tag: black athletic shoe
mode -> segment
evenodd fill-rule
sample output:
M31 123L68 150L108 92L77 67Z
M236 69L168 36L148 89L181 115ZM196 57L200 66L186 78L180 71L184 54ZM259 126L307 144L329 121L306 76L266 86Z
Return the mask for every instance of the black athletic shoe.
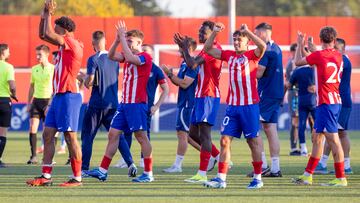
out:
M71 161L69 157L67 161L65 164L66 165L70 165L71 163Z
M264 177L272 177L277 178L278 177L282 177L282 175L281 171L279 171L275 173L269 172L261 176Z
M38 162L36 157L30 157L30 158L27 162L28 165L37 164Z
M292 151L288 154L291 156L301 156L301 151L297 149L297 150Z
M0 160L0 168L6 168L7 167L5 163L4 162Z
M262 168L262 176L267 173L270 172L270 167L269 166L266 168ZM247 176L248 177L253 177L254 176L254 172L252 171L248 173Z

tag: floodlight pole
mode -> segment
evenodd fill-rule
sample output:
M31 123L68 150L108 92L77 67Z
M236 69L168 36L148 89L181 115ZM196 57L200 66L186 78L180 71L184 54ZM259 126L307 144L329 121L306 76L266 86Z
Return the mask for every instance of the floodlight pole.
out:
M228 9L229 25L229 44L233 44L233 39L232 34L236 29L236 0L228 0Z

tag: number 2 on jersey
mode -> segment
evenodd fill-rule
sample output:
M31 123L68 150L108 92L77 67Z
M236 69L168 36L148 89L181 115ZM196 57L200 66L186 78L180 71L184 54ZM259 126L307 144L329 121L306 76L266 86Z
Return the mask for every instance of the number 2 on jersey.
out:
M341 78L340 77L343 70L343 62L341 62L340 70L338 72L338 68L336 64L332 62L328 62L327 64L327 68L334 68L334 71L333 72L326 82L327 83L336 83L341 81Z

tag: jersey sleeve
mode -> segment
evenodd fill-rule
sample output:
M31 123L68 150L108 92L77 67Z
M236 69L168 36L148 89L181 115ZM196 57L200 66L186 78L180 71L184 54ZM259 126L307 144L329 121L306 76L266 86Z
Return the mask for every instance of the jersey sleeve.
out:
M164 74L162 70L157 65L153 64L153 66L157 67L155 68L156 70L156 78L157 84L161 85L162 84L166 83L167 82Z
M194 69L190 68L187 68L185 75L186 76L191 78L196 79L197 76L199 71L199 66Z
M220 60L225 61L227 62L232 54L233 51L227 50L223 50L222 49L221 54Z
M256 57L255 50L255 49L251 50L250 50L246 52L245 53L246 57L249 57L247 58L256 62L258 62L261 58L257 56Z
M316 64L316 61L317 63L319 57L318 57L320 52L319 51L315 51L317 52L314 52L307 56L306 59L307 63L312 66L312 65Z
M34 74L34 67L32 67L31 72L31 78L30 82L31 84L35 83Z
M64 49L67 50L71 50L74 54L75 56L82 55L83 51L82 49L83 45L81 42L79 42L72 37L66 36L64 36Z
M7 81L12 81L13 80L14 81L15 80L15 76L14 67L11 65L10 65L8 70L7 73Z
M95 74L96 66L97 68L96 62L94 60L94 56L90 57L89 56L87 63L87 73L88 75L92 75Z
M259 65L263 65L261 66L267 67L267 66L269 62L269 55L267 51L266 51L263 56L259 61Z
M138 56L141 62L141 65L149 64L149 63L151 64L152 63L152 59L150 55L145 52L143 52L138 55Z

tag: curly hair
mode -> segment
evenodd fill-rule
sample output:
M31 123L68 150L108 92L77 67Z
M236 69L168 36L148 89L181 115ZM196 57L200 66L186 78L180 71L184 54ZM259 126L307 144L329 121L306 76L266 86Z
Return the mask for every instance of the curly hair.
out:
M203 22L202 25L203 26L208 26L210 29L211 30L213 31L215 24L214 22L207 20Z
M75 22L71 19L69 17L63 16L55 20L55 24L65 29L69 32L74 32L76 28Z
M330 43L334 41L334 39L335 41L337 36L337 32L333 27L327 26L325 27L323 27L320 31L320 35L319 35L321 40L325 43Z

